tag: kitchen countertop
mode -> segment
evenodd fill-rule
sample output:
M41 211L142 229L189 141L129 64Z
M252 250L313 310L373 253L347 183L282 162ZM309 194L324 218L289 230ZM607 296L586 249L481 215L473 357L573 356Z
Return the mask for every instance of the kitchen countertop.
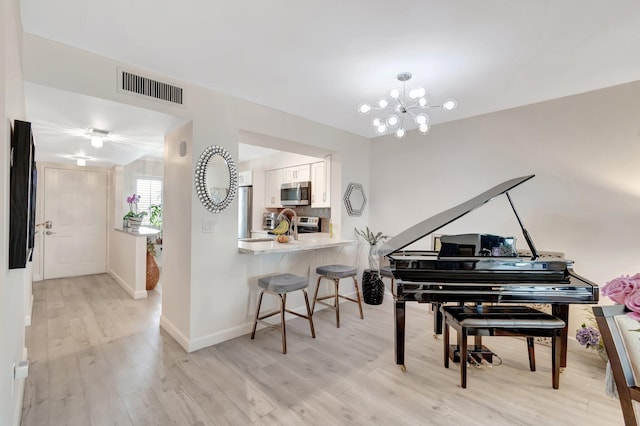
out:
M132 235L139 236L153 236L159 234L160 230L153 228L141 226L137 229L129 228L113 228L117 231Z
M297 241L292 239L287 243L278 243L276 240L264 241L264 238L258 238L259 241L238 241L238 250L240 253L253 254L262 254L296 252L333 247L339 247L358 244L356 240L343 239L336 237L330 238L328 233L310 233L308 234L300 234Z

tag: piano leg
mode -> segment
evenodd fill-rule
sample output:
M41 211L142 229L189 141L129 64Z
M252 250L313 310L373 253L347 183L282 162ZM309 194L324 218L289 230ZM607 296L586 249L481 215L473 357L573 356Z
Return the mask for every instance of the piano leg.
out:
M401 366L402 371L406 371L406 367L404 363L405 339L405 308L406 310L405 302L396 300L395 303L395 344L396 364Z
M443 334L443 316L440 310L441 304L439 303L432 303L432 307L434 320L433 328L434 326L434 338L438 339L437 336Z
M564 369L567 365L567 343L568 335L569 313L569 305L562 305L552 304L552 315L564 321L565 325L560 334L560 367Z

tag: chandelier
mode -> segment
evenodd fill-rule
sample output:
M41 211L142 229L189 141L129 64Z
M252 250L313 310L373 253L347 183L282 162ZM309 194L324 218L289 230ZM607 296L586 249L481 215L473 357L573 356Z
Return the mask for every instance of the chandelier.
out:
M365 115L373 111L383 117L377 117L373 119L372 123L378 135L383 135L392 130L396 138L401 139L406 136L406 128L415 124L420 134L426 134L430 131L429 117L424 111L430 108L441 108L446 111L451 111L457 107L457 101L452 98L445 99L441 105L430 105L424 88L416 88L406 91L406 82L411 79L412 73L404 72L397 75L397 79L402 83L402 90L393 88L390 92L390 99L386 97L379 98L376 105L372 106L371 104L364 102L359 105L358 111Z

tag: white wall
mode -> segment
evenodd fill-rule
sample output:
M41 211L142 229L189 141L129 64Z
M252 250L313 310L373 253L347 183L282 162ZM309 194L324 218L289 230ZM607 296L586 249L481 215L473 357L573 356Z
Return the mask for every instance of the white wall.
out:
M138 235L114 229L109 229L108 233L109 237L109 263L107 267L108 272L133 299L147 298L146 281L146 271L147 237L144 235Z
M193 171L193 123L188 123L165 137L164 154L163 249L162 288L162 311L161 324L183 347L188 348L190 340L190 309L192 289L191 283L192 269L191 253L192 215L192 196L191 191ZM181 158L179 147L183 141L186 145L186 155Z
M0 290L0 340L2 348L0 352L0 425L19 425L24 382L22 379L13 384L13 364L21 361L24 357L25 324L27 300L31 295L30 282L30 268L22 269L8 270L9 200L9 160L11 125L14 119L26 119L22 78L21 47L22 28L19 13L19 2L15 0L0 0L0 141L0 215Z
M538 250L560 251L575 262L575 271L600 284L622 274L634 274L640 271L640 225L640 170L637 159L640 154L640 82L435 126L427 136L419 136L413 132L402 142L390 136L372 141L371 186L372 226L393 235L430 216L460 203L509 178L531 174L537 176L510 192L513 201ZM500 197L441 230L437 233L483 232L517 236L519 248L527 248L506 197ZM574 308L570 331L578 327L583 307Z
M117 92L114 83L118 66L134 67L25 34L25 80L36 83L156 110L191 120L191 128L178 129L166 138L164 165L165 197L163 205L163 305L161 323L187 350L193 350L250 332L255 294L254 276L285 268L287 262L275 257L262 258L241 254L237 250L237 203L233 203L224 213L212 214L202 207L193 188L193 171L199 157L206 147L215 144L226 148L233 158L237 158L240 134L247 132L295 142L307 148L309 156L326 151L335 153L332 157L332 183L341 189L332 191L332 204L340 207L338 214L344 214L341 199L342 189L350 182L359 182L368 187L369 144L367 139L245 101L225 96L191 85L179 83L185 90L185 106L178 107ZM337 234L353 235L353 225L363 226L368 219L368 210L360 218L342 218L342 226L336 226ZM187 155L179 158L178 145L181 140L187 141ZM202 233L203 221L211 223L214 233Z

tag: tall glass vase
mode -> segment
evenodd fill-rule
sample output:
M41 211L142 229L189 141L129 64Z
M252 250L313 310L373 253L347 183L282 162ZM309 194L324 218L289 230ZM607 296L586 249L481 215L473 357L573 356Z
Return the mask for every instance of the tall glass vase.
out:
M378 253L377 246L376 246L371 245L369 249L369 253L368 258L369 264L371 271L374 271L379 272L380 270L380 257Z

